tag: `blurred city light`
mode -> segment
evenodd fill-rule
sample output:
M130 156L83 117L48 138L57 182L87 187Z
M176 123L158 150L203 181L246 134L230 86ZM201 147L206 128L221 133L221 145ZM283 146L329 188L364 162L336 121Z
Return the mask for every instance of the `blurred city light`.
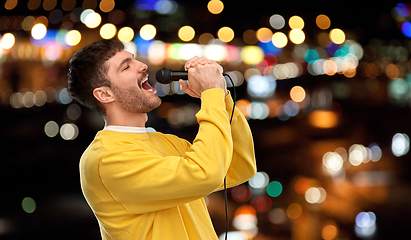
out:
M180 28L178 32L178 35L181 40L186 42L190 41L194 38L195 34L195 33L194 29L190 26L184 26Z
M376 215L372 212L361 212L356 216L355 221L356 225L355 226L355 232L358 237L363 238L369 238L373 236L376 232Z
M129 42L133 40L134 36L134 31L132 28L128 27L122 27L118 32L118 39L123 42ZM146 31L141 32L141 30L140 29L140 34L144 35L140 37L144 38L142 39L148 40L152 39L155 35L155 30L153 33L151 27L147 27ZM145 36L145 38L142 37Z
M142 26L140 30L140 36L145 40L149 40L153 39L156 35L157 31L155 27L156 26L154 26L150 24L145 24L147 25Z
M234 31L229 27L223 27L219 29L217 33L218 38L223 42L227 43L233 40L234 38Z
M117 33L117 29L115 25L110 23L105 23L100 29L100 36L104 39L110 39L114 37Z
M323 30L325 30L329 28L331 24L331 22L328 16L324 15L325 14L321 14L316 17L316 23L319 28Z
M275 14L271 16L269 20L270 24L273 28L278 30L283 28L285 25L285 20L282 16L278 14Z
M33 198L27 197L25 197L22 201L22 206L23 210L27 213L33 213L36 209L36 203Z
M215 14L219 14L223 11L224 7L224 5L222 1L218 0L210 0L207 5L207 9L208 9L210 13Z
M273 45L277 47L278 48L283 48L287 45L288 41L287 37L284 33L280 32L277 32L272 35L272 41Z
M394 155L398 157L402 156L408 153L410 146L410 140L407 134L399 133L398 133L394 135L392 139L391 149Z

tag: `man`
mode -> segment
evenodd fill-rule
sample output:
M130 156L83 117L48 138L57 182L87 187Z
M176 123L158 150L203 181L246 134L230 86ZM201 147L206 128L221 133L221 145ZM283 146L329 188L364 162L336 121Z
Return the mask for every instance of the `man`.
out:
M148 112L158 107L162 102L148 82L147 65L135 59L131 53L126 51L120 42L109 40L101 40L85 47L73 55L69 62L68 79L68 90L72 97L83 104L97 110L104 116L106 124L103 130L98 132L94 140L81 157L80 164L81 187L84 195L99 223L102 239L116 239L191 240L217 239L206 205L203 198L213 192L223 189L224 176L227 176L227 187L233 187L246 181L255 175L256 169L252 136L247 122L238 109L235 109L231 127L229 121L233 106L233 101L228 92L222 74L223 68L213 61L203 58L195 57L186 62L185 68L188 72L188 84L181 80L182 90L191 96L201 98L201 109L196 115L199 125L198 133L192 144L173 135L144 131Z

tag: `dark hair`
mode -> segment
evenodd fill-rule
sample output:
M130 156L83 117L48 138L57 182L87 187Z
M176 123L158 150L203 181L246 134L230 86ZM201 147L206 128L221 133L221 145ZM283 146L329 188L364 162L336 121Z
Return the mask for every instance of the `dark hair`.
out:
M105 110L97 99L93 96L93 90L98 87L105 86L111 87L111 83L106 76L108 69L107 65L105 63L118 52L124 49L124 46L121 42L112 40L101 40L96 42L95 42L88 45L77 52L70 58L68 68L68 91L71 97L83 105L95 110L96 110L105 116Z

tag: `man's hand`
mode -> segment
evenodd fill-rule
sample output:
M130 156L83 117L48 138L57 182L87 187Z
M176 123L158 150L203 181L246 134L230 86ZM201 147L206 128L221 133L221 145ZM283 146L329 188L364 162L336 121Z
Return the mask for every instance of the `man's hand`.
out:
M214 88L219 88L223 90L227 95L227 88L225 80L223 76L223 67L212 60L207 59L203 57L200 58L197 56L187 61L185 65L185 70L188 71L188 85L183 80L179 80L182 87L182 91L193 97L199 98L202 92L209 89Z

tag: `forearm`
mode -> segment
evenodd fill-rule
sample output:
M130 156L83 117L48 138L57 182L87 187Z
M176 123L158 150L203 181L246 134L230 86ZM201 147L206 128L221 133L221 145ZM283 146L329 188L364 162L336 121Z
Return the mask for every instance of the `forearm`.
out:
M254 176L256 172L256 162L255 158L254 145L252 133L247 121L239 109L235 108L233 119L231 125L231 131L233 142L233 158L229 169L227 173L227 187L232 187L242 183L248 180ZM227 112L231 115L232 111L234 107L234 102L229 94L225 99ZM222 189L222 185L221 187L218 189Z

